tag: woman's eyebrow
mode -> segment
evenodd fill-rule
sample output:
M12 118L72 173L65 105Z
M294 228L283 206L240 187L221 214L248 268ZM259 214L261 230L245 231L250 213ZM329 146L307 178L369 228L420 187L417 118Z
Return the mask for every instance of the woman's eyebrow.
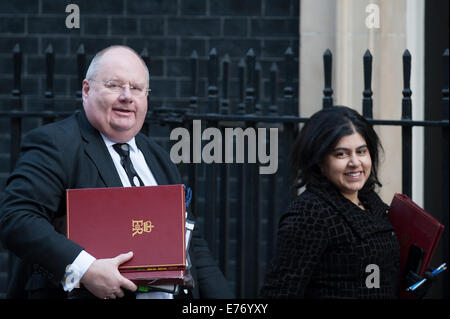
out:
M346 151L350 150L349 148L341 147L335 147L337 148L333 149L333 151L337 151L342 150ZM365 144L357 147L356 148L356 149L367 148L367 145Z

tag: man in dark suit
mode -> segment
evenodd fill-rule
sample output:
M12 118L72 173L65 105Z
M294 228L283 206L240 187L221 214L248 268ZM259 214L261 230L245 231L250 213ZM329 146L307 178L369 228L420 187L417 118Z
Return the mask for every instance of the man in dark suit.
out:
M147 112L147 98L149 83L148 69L136 52L125 46L113 46L100 51L92 60L83 83L83 110L64 120L35 129L27 135L22 144L21 155L12 174L7 181L0 209L0 237L6 248L13 252L8 289L8 298L33 298L64 297L79 284L97 298L120 298L137 290L136 285L121 275L118 270L118 266L133 257L131 251L108 259L97 259L86 252L83 247L65 237L64 221L66 212L65 189L173 184L182 183L178 170L164 150L140 132ZM193 265L191 269L195 284L189 293L192 297L211 298L233 298L232 294L222 274L213 260L203 239L195 231L189 253ZM146 294L145 298L170 298L173 296L163 293ZM79 276L73 280L66 280L71 273L75 264Z

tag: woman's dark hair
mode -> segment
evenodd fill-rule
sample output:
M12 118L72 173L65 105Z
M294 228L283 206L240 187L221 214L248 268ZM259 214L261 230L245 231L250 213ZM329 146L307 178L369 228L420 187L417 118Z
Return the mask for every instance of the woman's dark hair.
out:
M295 178L294 187L299 188L315 180L320 180L323 178L319 166L328 154L332 152L334 148L342 137L353 134L356 130L365 140L371 157L372 164L371 173L365 185L370 189L374 189L375 185L381 186L378 177L379 151L382 147L378 137L371 124L356 111L350 108L343 106L332 106L321 110L312 115L305 124L297 136L293 145L290 158L291 165Z

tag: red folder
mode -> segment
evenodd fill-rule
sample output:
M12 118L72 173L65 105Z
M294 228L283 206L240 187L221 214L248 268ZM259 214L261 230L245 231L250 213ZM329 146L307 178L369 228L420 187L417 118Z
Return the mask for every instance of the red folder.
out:
M168 271L140 271L126 272L122 272L122 275L126 278L132 281L139 286L149 286L173 284L178 285L183 285L185 276L185 271L181 270L170 270Z
M393 198L388 216L397 236L399 243L401 256L400 267L401 275L403 273L410 249L411 245L415 245L423 249L423 254L422 265L420 266L419 275L422 276L428 267L442 234L444 227L443 225L414 202L406 195L396 193ZM406 296L405 291L407 287L401 286L401 297Z
M185 245L185 202L183 185L166 185L158 186L78 189L70 189L66 191L67 201L67 237L82 246L89 253L98 259L114 257L122 253L133 251L133 258L120 266L119 270L123 272L134 270L163 270L170 269L184 270L186 266Z

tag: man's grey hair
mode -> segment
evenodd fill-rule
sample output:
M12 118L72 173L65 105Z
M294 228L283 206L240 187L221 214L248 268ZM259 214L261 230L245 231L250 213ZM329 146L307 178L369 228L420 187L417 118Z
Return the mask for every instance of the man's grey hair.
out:
M136 51L131 48L127 46L121 45L112 45L100 51L95 55L90 64L87 70L85 78L88 80L94 79L98 72L100 68L101 64L101 59L104 54L108 51L112 49L119 48L123 48L128 50L135 54L139 59L145 68L147 77L147 84L149 84L149 71L147 66L145 62L142 58Z

